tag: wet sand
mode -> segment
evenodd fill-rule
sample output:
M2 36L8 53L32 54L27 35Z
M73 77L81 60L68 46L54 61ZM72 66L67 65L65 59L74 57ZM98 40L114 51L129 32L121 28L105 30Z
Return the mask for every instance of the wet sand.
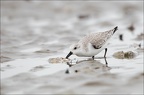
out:
M104 1L92 1L88 2L76 1L71 2L65 1L66 2L54 1L1 1L1 56L0 54L1 62L1 93L4 94L143 94L143 80L144 82L143 61L144 46L143 41L144 41L143 26L143 8L142 1L118 1L114 2L112 1L108 2ZM91 60L91 58L83 57L78 57L74 55L70 57L73 66L69 67L66 62L50 62L49 59L54 58L64 58L69 51L69 47L71 44L76 42L85 35L94 32L102 32L110 29L116 26L120 28L110 41L110 45L108 47L107 57L106 60L103 58L104 50L99 54L95 56L95 60ZM128 57L129 51L135 56ZM118 52L124 53L117 56L113 56ZM106 66L106 61L108 63Z

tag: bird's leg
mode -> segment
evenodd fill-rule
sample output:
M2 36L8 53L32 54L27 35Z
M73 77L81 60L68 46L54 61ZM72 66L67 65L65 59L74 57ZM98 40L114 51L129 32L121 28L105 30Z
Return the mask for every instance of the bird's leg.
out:
M93 61L94 60L94 56L92 56Z
M105 61L106 67L108 67L108 63L107 62L106 57L104 57Z
M106 58L107 48L105 48L105 51L104 58Z

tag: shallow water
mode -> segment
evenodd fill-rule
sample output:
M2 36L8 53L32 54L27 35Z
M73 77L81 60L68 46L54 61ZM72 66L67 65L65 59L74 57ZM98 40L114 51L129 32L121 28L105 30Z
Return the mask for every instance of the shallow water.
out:
M7 94L15 93L22 94L40 94L44 93L55 94L67 94L98 93L103 94L107 93L114 94L118 93L121 94L143 94L143 55L144 51L143 36L137 36L143 33L143 22L142 1L118 1L114 2L112 1L108 2L104 1L101 2L97 1L91 1L87 2L77 1L73 2L63 1L64 2L56 1L1 1L1 46L1 76L2 86L1 84L2 93ZM95 60L94 61L89 58L79 57L74 55L70 57L74 66L70 67L65 63L58 63L52 64L48 62L49 58L65 57L69 51L69 46L77 41L85 35L94 32L102 32L111 29L116 26L120 27L119 29L112 38L108 47L107 57L107 61L108 65L106 67L105 61L103 57L104 51L95 56ZM118 59L113 56L114 52L122 51L126 52L130 51L134 52L136 56L131 59ZM124 36L122 41L118 38L121 33ZM66 70L70 70L68 74L65 73ZM131 25L134 29L130 29ZM117 89L114 92L113 89ZM138 45L141 44L141 47Z

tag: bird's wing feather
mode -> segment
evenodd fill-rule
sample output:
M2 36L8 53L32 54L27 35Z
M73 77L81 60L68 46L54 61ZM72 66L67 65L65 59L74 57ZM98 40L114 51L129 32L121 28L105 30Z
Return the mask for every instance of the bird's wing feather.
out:
M104 45L106 41L103 39L100 39L96 40L91 40L90 42L95 49L99 49Z
M91 38L90 42L95 49L98 49L102 47L110 37L112 35L110 35L106 32L101 32L103 33L95 34L91 35L91 37L96 37L92 39ZM96 38L98 39L95 39Z
M83 47L87 50L87 47L88 43L91 43L94 48L97 49L101 48L106 42L113 34L114 29L111 30L103 32L93 33L86 36L78 42L81 43L82 43ZM116 32L116 29L115 30Z

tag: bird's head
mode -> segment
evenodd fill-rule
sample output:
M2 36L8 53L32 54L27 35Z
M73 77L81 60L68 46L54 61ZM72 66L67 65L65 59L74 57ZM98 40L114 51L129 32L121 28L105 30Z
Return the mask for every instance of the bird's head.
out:
M68 60L68 56L69 57L73 54L77 55L78 54L81 52L81 49L79 44L77 43L78 44L74 44L70 46L70 51L66 57Z

